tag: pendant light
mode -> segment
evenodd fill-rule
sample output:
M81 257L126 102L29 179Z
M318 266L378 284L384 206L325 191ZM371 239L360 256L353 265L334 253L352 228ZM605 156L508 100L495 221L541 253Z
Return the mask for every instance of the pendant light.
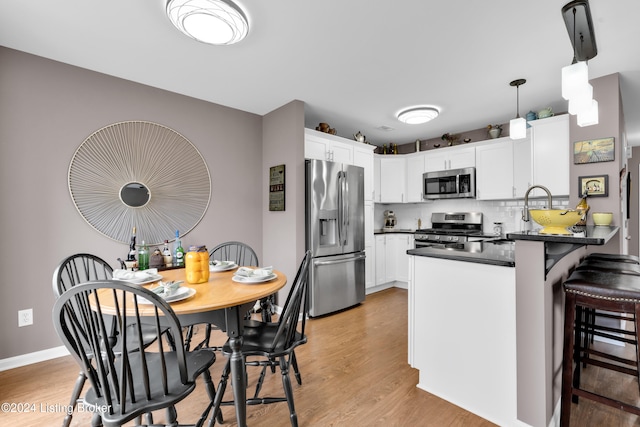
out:
M562 13L572 44L574 56L572 64L562 68L562 97L568 101L568 110L570 114L577 116L577 122L579 126L588 126L598 123L598 103L593 98L593 88L588 81L588 68L587 61L597 55L597 50L588 0L575 0L566 4L562 9Z
M166 12L173 25L186 35L201 42L216 45L227 45L237 43L247 36L249 29L247 17L240 7L231 0L168 0L166 6Z
M518 79L510 82L510 86L515 86L517 91L517 97L516 118L511 119L509 132L510 138L514 140L518 139L522 139L526 137L526 120L520 117L519 112L519 86L527 82L525 79Z

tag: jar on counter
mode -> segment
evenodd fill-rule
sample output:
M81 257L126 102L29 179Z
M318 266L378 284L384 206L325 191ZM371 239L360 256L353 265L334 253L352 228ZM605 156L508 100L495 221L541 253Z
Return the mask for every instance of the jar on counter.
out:
M206 246L190 246L185 258L185 270L187 283L196 284L208 282L209 278L209 255Z

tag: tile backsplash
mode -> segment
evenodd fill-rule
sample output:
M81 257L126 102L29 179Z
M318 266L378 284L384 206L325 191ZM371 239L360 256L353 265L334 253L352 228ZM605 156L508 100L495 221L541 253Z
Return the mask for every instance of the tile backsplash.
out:
M402 204L384 204L376 203L374 210L374 228L379 229L384 227L384 210L393 210L397 219L396 229L418 229L418 219L421 219L421 228L431 228L431 213L436 212L483 212L483 231L489 234L493 233L494 222L503 222L503 233L521 231L539 228L541 227L533 221L525 222L521 219L524 206L524 200L511 200L481 201L473 199L454 199L452 200L438 200L420 203ZM553 197L553 208L569 209L569 197ZM529 199L529 206L539 208L546 207L548 199L544 198Z

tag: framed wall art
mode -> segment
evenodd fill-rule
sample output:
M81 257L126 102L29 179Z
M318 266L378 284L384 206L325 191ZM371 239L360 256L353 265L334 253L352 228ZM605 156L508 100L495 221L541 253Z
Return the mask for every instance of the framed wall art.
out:
M579 183L578 184L581 198L585 194L585 190L589 197L608 197L608 175L596 175L594 176L580 176L578 179Z
M269 177L269 211L285 211L285 165L279 165L270 168Z
M584 164L602 162L614 161L615 157L614 144L614 138L612 137L599 139L589 140L574 142L574 164Z

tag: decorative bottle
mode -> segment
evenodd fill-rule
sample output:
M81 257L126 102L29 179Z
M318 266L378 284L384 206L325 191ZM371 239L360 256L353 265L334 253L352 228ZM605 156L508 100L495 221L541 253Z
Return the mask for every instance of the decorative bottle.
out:
M585 191L581 200L576 207L575 210L579 212L581 216L579 221L574 225L578 226L585 226L587 222L587 215L590 208L586 200L588 196L588 194L586 190Z
M185 258L185 269L187 282L193 284L206 283L209 279L209 254L205 246L190 246Z
M185 252L181 244L181 241L179 236L179 232L177 229L175 234L174 251L173 257L174 266L180 267L184 267L184 254Z
M136 228L134 225L132 232L132 234L129 247L129 252L127 257L127 261L134 262L136 259L137 252L136 245Z
M142 246L138 252L138 269L141 270L145 270L149 268L149 250L143 239L142 244Z
M171 252L169 248L169 241L165 239L164 244L162 251L165 267L171 267L172 265L173 258Z

